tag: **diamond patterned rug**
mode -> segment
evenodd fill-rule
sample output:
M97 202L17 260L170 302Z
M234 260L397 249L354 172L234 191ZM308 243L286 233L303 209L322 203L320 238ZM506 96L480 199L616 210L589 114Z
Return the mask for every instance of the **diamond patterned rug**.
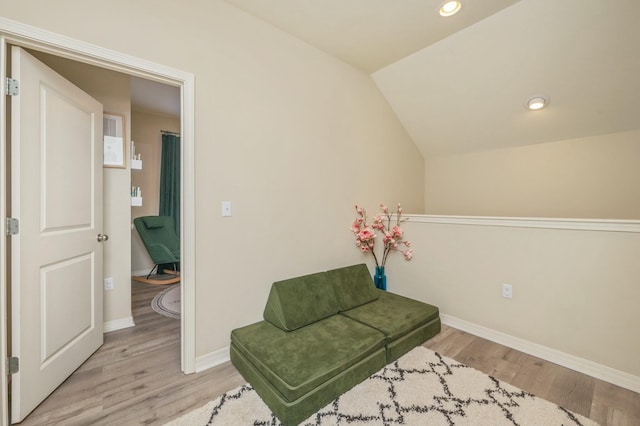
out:
M545 425L598 425L593 421L572 412L423 347L417 347L393 363L388 365L305 420L302 425L470 425ZM250 385L245 384L168 424L172 426L193 425L237 425L276 426L281 424L262 401Z

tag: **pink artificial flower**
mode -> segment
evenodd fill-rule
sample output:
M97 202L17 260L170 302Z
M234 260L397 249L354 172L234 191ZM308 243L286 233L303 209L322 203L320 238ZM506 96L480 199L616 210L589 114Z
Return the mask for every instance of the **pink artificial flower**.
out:
M372 226L374 229L382 231L383 229L384 231L384 225L382 217L380 215L376 215L378 216L375 216Z
M413 253L412 249L405 250L407 251L402 252L405 259L406 260L408 261L412 259Z
M367 227L367 228L362 229L357 235L360 240L364 242L375 239L375 234L373 230L372 229Z
M394 241L393 238L392 234L385 232L385 235L383 239L383 243L385 246L393 242Z
M388 256L392 250L397 250L401 252L406 260L411 260L413 256L413 252L410 241L403 241L404 233L399 225L408 219L401 220L402 209L399 203L398 203L396 212L390 212L387 206L381 203L380 208L383 214L376 215L371 223L367 223L367 216L365 210L356 204L355 207L358 215L349 229L356 235L356 245L364 253L371 253L375 260L376 266L384 266ZM383 247L382 252L376 256L375 247L375 239L377 231L381 233L383 237ZM397 215L396 225L391 228L391 215ZM403 244L408 249L403 251L398 247Z

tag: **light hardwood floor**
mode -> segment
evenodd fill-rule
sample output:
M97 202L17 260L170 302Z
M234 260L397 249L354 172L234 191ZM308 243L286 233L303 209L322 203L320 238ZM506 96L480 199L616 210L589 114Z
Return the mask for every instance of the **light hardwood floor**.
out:
M640 426L640 394L625 389L512 349L489 341L450 327L443 326L442 332L424 344L424 346L460 362L561 406L590 418L603 425L630 426Z
M132 302L135 327L106 334L105 344L24 421L21 425L160 425L206 403L223 393L242 384L244 380L229 362L198 374L184 375L180 372L180 321L157 315L150 307L151 299L162 287L133 282ZM427 342L424 346L592 419L603 425L629 425L640 426L640 394L635 393L452 328L444 326L441 333Z

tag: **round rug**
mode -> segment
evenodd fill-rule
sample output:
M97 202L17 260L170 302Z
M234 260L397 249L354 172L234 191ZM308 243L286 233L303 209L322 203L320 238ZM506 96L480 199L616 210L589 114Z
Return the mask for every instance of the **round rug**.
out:
M161 315L171 318L180 319L181 308L180 291L180 284L175 284L157 294L153 299L151 303L151 306L153 310Z

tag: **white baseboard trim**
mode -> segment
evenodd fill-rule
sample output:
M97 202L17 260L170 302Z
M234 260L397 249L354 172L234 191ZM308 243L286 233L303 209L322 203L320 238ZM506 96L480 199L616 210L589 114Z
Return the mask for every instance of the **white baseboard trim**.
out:
M537 357L627 389L640 393L640 377L600 364L513 336L448 315L440 313L442 323L452 327ZM195 372L197 373L219 365L230 360L230 348L226 347L196 358Z
M131 327L135 326L135 324L132 316L127 317L119 319L105 322L103 326L103 332L105 333L114 331Z
M205 370L219 365L226 362L230 361L230 347L226 347L221 349L207 354L196 358L195 367L195 372L198 373Z
M442 323L449 326L506 346L545 360L571 369L590 376L636 392L640 393L640 377L591 361L516 337L445 314L440 314Z
M149 269L141 270L131 271L131 275L134 276L146 276L149 272L151 270L151 266Z

